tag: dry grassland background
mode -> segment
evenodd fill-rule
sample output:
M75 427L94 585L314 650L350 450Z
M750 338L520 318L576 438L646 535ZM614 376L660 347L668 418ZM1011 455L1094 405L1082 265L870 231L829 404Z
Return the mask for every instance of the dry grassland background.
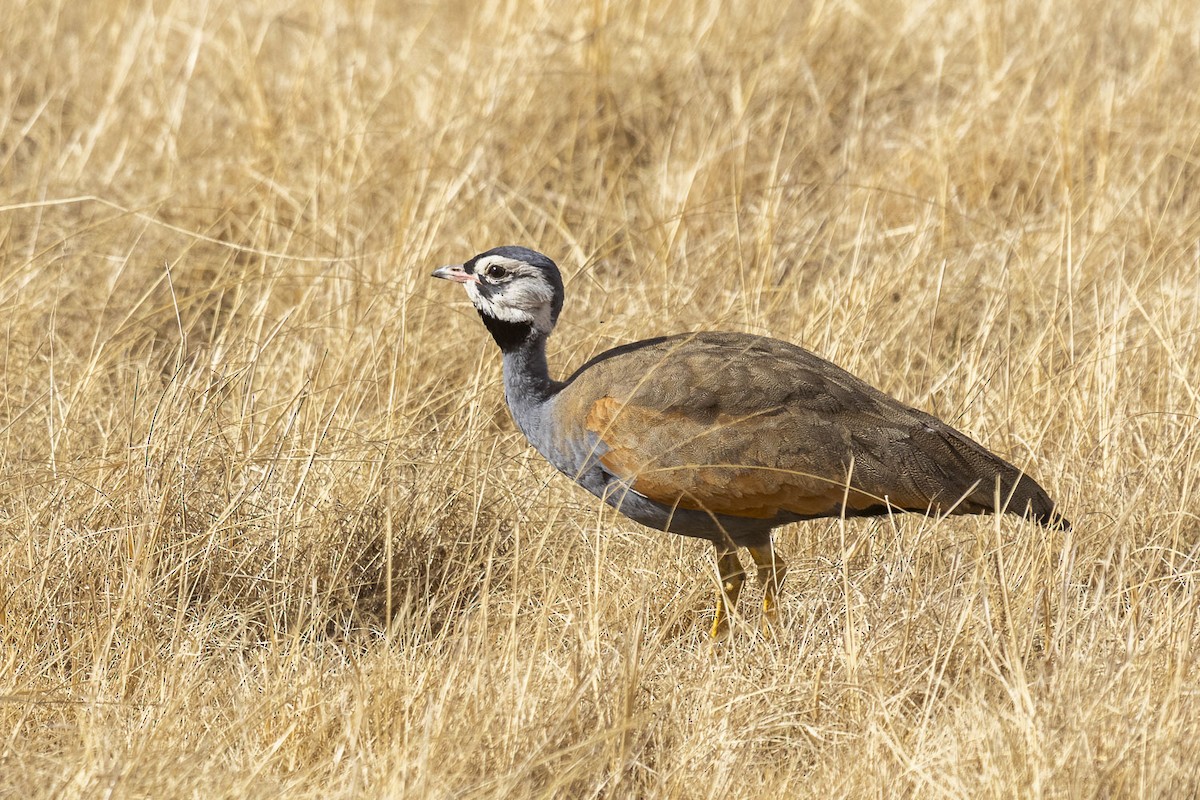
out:
M1183 797L1200 791L1199 521L1200 435L1200 10L1191 0L668 3L178 1L3 0L0 38L0 795L22 797ZM434 266L510 242L542 249L564 266L569 300L550 355L558 375L614 343L697 328L752 331L804 344L906 401L936 413L1035 474L1076 523L1065 535L1008 519L828 521L783 528L779 548L793 566L777 639L759 637L752 591L731 642L715 649L705 640L715 579L708 545L648 531L605 511L528 449L504 409L497 353L458 288L427 277Z

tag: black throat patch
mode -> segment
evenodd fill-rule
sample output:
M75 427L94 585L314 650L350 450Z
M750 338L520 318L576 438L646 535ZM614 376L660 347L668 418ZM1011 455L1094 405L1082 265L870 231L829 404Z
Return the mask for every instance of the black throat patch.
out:
M501 350L506 352L521 347L530 337L533 333L533 327L531 323L524 323L503 321L476 309L486 327Z

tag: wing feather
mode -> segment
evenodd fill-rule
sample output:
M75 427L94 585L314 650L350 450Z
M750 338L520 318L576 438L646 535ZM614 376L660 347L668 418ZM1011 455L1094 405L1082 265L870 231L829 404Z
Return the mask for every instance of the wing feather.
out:
M997 479L1004 494L1021 482L1012 498L1048 514L1053 505L1043 491L1008 463L936 418L900 403L808 351L776 340L743 335L704 333L659 340L598 361L580 371L564 390L568 403L575 403L585 437L594 442L602 465L636 491L664 505L734 516L768 519L784 515L811 517L847 513L869 513L890 507L902 510L974 513L992 509Z

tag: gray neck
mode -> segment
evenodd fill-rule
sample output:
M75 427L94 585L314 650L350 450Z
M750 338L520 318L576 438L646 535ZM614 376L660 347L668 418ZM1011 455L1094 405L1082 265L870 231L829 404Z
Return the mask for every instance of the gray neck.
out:
M545 412L547 403L562 386L550 378L545 353L547 334L537 331L531 324L501 321L480 311L480 316L502 352L505 397L514 421L536 449L544 453L550 438L551 416Z
M515 423L534 447L544 454L551 438L552 417L546 413L548 401L553 397L560 387L549 375L545 349L547 337L530 326L519 336L512 336L502 343L504 388L506 400ZM497 336L498 343L504 337Z
M528 336L515 346L503 349L503 373L506 398L516 420L522 426L521 411L530 410L546 402L556 391L558 387L549 374L546 356L546 336L532 329Z

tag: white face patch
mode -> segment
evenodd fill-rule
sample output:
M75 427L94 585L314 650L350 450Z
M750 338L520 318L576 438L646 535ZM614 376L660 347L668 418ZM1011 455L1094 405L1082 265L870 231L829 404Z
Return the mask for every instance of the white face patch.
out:
M472 304L482 312L502 321L529 324L542 333L549 334L553 328L552 313L554 289L540 270L519 260L493 255L476 261L473 270L481 284L470 282L464 284ZM498 269L503 270L503 275L490 275Z

